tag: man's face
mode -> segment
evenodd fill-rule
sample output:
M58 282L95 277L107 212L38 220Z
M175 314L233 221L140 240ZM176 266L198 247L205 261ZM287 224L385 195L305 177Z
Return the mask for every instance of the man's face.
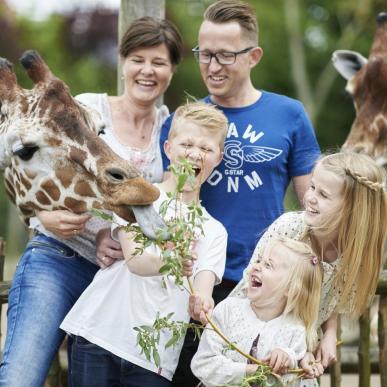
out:
M230 101L237 103L240 98L246 90L250 83L250 70L256 63L253 57L251 51L238 55L234 64L228 65L220 65L213 56L209 64L199 63L201 74L205 84L214 101L220 105L228 106ZM200 27L198 39L199 49L210 53L225 52L237 52L254 45L242 36L240 25L236 22L220 23L215 23L208 21L204 21Z

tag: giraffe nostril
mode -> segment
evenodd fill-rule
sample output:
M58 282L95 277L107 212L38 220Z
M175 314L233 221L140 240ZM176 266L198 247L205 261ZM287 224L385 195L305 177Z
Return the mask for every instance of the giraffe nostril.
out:
M110 168L105 171L105 173L109 181L114 182L122 182L128 178L127 174L121 169L117 168Z

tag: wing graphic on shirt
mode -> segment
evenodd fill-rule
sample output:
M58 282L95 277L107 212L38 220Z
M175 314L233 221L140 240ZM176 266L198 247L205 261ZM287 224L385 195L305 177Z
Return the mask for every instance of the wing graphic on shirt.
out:
M244 161L255 163L260 163L269 161L279 156L283 151L278 149L266 147L246 145L241 148L243 153L243 157Z

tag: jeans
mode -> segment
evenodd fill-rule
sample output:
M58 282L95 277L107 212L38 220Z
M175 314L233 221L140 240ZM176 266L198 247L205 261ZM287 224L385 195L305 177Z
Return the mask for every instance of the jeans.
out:
M73 341L71 357L72 367L71 369L70 380L72 386L81 387L169 387L170 383L167 379L153 372L125 360L79 336L74 336Z
M0 387L41 387L44 383L52 361L65 335L58 327L72 306L94 277L98 267L85 259L68 247L56 240L38 233L28 244L24 253L17 266L9 294L7 334L4 349L4 353L0 368Z

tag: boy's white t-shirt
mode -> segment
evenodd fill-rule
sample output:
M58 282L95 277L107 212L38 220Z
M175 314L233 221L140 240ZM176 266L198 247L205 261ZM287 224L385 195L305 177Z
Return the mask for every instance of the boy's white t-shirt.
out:
M124 359L144 368L157 373L171 380L176 369L183 341L179 342L175 347L164 348L165 343L171 338L169 332L162 332L158 349L160 356L160 368L156 367L152 361L148 361L137 344L137 332L132 328L143 325L152 325L158 312L162 318L173 311L173 320L188 322L190 317L187 312L189 295L174 284L174 278L165 278L166 289L162 285L162 276L146 277L141 277L130 272L124 259L103 270L99 270L93 280L75 304L61 324L61 328L70 334L78 335ZM214 272L217 279L216 283L220 282L224 272L226 255L227 233L222 224L213 218L203 209L203 214L206 219L203 223L204 236L199 237L196 249L198 258L194 265L194 276L201 271L206 270ZM160 197L154 204L156 211L167 198L166 194L161 191ZM157 254L157 249L152 245L146 249L147 252ZM187 289L189 284L184 278ZM171 217L173 211L169 208Z

